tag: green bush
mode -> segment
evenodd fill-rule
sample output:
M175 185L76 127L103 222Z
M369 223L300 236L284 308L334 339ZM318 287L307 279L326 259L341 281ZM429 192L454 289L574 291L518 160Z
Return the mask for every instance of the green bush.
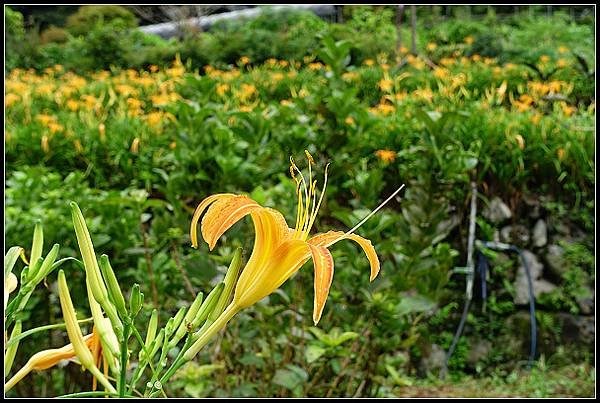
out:
M67 18L66 29L74 35L85 35L90 29L99 23L103 23L107 24L116 20L120 20L123 26L129 28L137 27L137 19L133 13L124 7L115 5L87 5L80 7L76 13Z
M41 44L56 43L66 43L69 39L69 34L65 29L54 26L50 26L50 27L43 31L40 35L40 40Z

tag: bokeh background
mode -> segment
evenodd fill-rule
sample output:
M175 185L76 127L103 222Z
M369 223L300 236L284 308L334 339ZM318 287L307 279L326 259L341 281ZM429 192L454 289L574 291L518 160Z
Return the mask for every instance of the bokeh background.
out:
M328 190L314 230L349 229L404 182L407 189L357 232L374 243L382 264L381 276L369 284L368 259L354 243L338 243L332 249L336 269L329 300L317 329L312 326L313 274L310 262L275 293L236 317L214 343L167 386L168 396L331 396L594 396L595 288L594 226L595 144L595 8L588 6L327 6L317 10L261 7L256 17L242 17L250 6L101 6L5 6L5 250L14 245L30 248L35 222L42 221L47 246L59 242L62 256L79 256L67 202L76 200L86 217L97 253L108 253L124 290L137 281L146 295L145 316L158 307L162 323L222 278L235 247L242 246L248 257L254 240L250 221L234 225L210 254L205 244L192 250L188 233L192 213L198 202L214 192L246 193L263 205L278 208L293 224L296 204L293 181L289 177L289 156L303 162L305 148L315 157L317 176L330 161ZM471 181L478 187L476 239L507 242L523 250L533 274L538 331L536 361L531 371L526 370L530 339L527 285L519 255L482 250L489 264L484 299L477 275L471 309L443 381L438 379L463 307L471 190ZM28 376L8 396L55 396L80 390L92 380L74 364ZM33 296L23 318L24 330L61 320L54 275ZM65 345L65 332L56 330L32 336L19 349L14 369L40 349ZM75 301L85 295L83 274L74 269L68 275ZM239 15L200 25L178 21L232 13ZM172 22L170 30L156 34L147 25Z

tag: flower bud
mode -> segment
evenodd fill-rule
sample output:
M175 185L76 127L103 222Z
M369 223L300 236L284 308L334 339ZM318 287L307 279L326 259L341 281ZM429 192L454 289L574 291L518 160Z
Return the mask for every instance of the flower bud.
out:
M108 291L111 302L114 304L121 318L127 318L128 316L123 295L118 282L109 261L108 256L103 254L100 259L100 266L103 278L107 286Z
M138 314L141 309L143 305L144 295L145 294L141 293L139 284L135 283L133 287L131 293L129 302L130 310L131 317L134 318Z
M49 273L51 269L53 264L58 256L60 245L56 243L43 261L41 265L36 268L35 272L29 272L28 277L32 279L32 283L34 286L41 282L45 276Z
M179 326L171 342L172 345L176 345L186 333L190 330L191 324L193 320L196 316L201 306L203 298L203 293L199 293L193 302Z
M43 246L43 231L41 223L38 221L35 226L34 230L30 260L31 262L35 262L42 256Z
M4 372L7 376L11 369L17 350L19 345L19 341L16 341L7 348L5 352L4 365ZM20 320L17 320L13 328L9 341L12 340L21 334L22 328L22 324Z
M178 328L182 321L185 315L186 307L181 307L175 316L169 319L165 328L165 330L167 338L171 336Z
M225 286L224 282L221 282L212 290L204 301L199 310L196 316L193 320L191 325L192 329L197 328L202 322L206 320L216 305L223 290Z
M148 348L155 338L157 329L158 321L158 312L155 308L152 312L148 327L146 337L144 345L145 344L146 348Z
M219 315L223 312L229 301L242 267L242 248L237 248L235 252L224 280L224 288L215 307L209 315L209 319L213 321L217 319Z
M77 322L76 314L66 282L64 271L60 270L58 274L58 283L59 297L68 336L68 337L81 364L87 369L91 368L94 364L93 357L84 340L79 326Z

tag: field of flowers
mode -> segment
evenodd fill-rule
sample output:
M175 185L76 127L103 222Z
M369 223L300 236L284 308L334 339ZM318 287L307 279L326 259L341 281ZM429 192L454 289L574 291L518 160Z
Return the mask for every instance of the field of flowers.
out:
M80 257L69 202L76 202L85 216L96 254L107 254L128 300L130 287L137 282L146 297L136 323L146 324L154 314L161 326L194 301L197 294L221 283L236 249L242 247L246 261L254 244L253 227L247 223L234 225L211 252L205 242L193 250L188 232L195 208L204 198L217 193L245 194L263 206L277 208L291 224L299 217L296 186L290 174L290 156L305 173L310 165L320 187L328 163L327 190L312 231L349 230L404 183L406 188L356 232L373 243L382 266L378 279L369 284L369 261L356 243L342 242L331 249L337 271L319 324L313 327L313 271L311 262L273 294L238 315L198 357L180 370L164 388L168 396L395 396L417 376L430 372L422 363L434 345L447 350L459 319L465 279L452 271L466 262L470 183L477 183L481 212L498 196L514 214L510 223L533 227L530 212L536 207L552 228L566 227L576 242L570 242L558 287L538 300L541 356L574 357L581 363L590 361L587 345L574 353L562 347L554 313L565 311L579 315L583 309L579 298L593 285L595 153L595 106L593 77L571 43L555 43L530 63L503 61L474 52L472 35L459 42L448 44L429 42L417 56L405 48L351 65L352 42L323 38L317 52L300 60L269 59L259 63L244 55L233 65L209 65L199 68L178 56L168 68L150 64L142 69L109 69L77 74L58 64L41 70L16 68L5 74L5 249L19 244L30 257L35 224L43 225L44 256L54 242L60 244L60 257ZM490 256L497 270L489 281L487 308L493 319L478 310L468 322L473 339L463 338L450 365L451 372L486 373L481 364L468 363L469 346L477 339L510 340L513 329L503 323L523 307L514 302L517 258ZM32 373L9 392L14 396L50 396L91 390L91 376L73 365ZM55 274L39 285L17 317L24 330L60 322L62 317ZM68 343L64 329L55 329L22 339L11 374L42 348L57 348ZM528 340L520 347L508 350L505 345L481 359L482 365L510 373L527 354ZM78 303L86 294L83 272L67 264L63 267L80 319L88 316L87 308ZM503 225L481 213L477 218L478 239L493 240ZM132 354L129 366L137 374L138 357ZM18 260L14 272L27 265Z

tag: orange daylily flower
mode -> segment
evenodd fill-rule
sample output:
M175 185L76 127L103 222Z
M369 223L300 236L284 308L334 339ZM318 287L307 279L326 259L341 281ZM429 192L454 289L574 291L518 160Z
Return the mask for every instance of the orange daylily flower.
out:
M318 201L316 195L316 182L312 177L313 157L307 152L309 175L307 180L291 158L290 172L296 183L296 191L298 202L295 228L290 228L282 214L278 210L262 206L247 196L228 193L211 195L203 200L196 209L193 216L190 231L192 246L198 249L197 225L202 215L206 211L201 223L201 232L211 251L215 246L217 241L225 231L247 215L251 216L255 230L255 239L253 251L237 282L232 302L215 321L199 337L183 356L184 361L190 361L210 339L219 330L240 310L250 306L272 293L303 266L312 257L314 265L314 299L313 320L316 325L320 319L328 296L334 273L334 265L333 258L328 248L343 239L350 239L358 243L366 253L370 266L370 282L376 278L380 270L380 262L371 241L353 233L399 192L404 186L400 187L381 204L349 231L330 231L310 237L309 233L315 221L319 208L324 197L327 180L327 166L325 170L324 186Z
M309 237L309 233L314 223L325 192L327 177L327 167L325 171L324 187L317 202L316 195L316 181L313 181L311 167L314 163L312 156L306 152L309 163L309 177L307 182L292 158L290 170L295 181L298 200L296 224L294 228L289 228L283 215L277 210L263 206L246 196L226 193L209 196L200 203L193 215L190 232L193 247L198 248L197 225L202 214L206 211L201 223L201 232L211 251L215 246L217 241L226 230L247 215L251 216L255 229L255 242L252 254L238 281L232 303L239 309L251 306L274 291L306 263L309 259L313 259L315 271L313 320L316 325L320 320L329 291L334 271L333 257L327 248L343 239L350 239L358 243L364 250L370 263L370 281L374 280L380 269L380 263L374 248L370 241L353 233L359 226L347 232L333 231Z

